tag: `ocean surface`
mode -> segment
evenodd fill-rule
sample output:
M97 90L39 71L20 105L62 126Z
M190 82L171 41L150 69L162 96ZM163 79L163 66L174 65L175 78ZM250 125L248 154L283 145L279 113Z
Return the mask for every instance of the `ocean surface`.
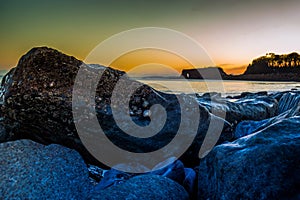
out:
M240 94L243 92L255 92L266 91L270 93L275 92L281 91L296 90L300 90L300 82L281 82L259 81L239 81L231 80L217 81L211 80L207 81L201 80L194 80L179 79L169 78L132 78L143 83L147 84L160 91L168 93L180 94L181 93L192 94L196 93L201 94L209 92L217 92L222 93L222 96L235 96ZM1 81L6 72L0 72L0 81Z
M149 85L153 87L158 90L169 93L173 93L177 94L182 93L189 93L187 94L195 93L202 94L208 92L217 92L222 93L222 96L233 96L241 94L243 92L255 92L266 91L271 93L274 92L292 90L300 90L300 82L280 82L258 81L233 81L229 80L221 81L215 81L211 80L207 81L201 80L195 80L173 79L154 79L156 78L150 79L149 78L143 79L140 78L135 80L137 80Z

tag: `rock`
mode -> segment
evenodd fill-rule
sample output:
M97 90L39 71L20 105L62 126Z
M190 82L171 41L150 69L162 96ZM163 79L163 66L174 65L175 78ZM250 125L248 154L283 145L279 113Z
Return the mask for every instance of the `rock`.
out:
M8 135L6 131L5 126L1 121L0 124L0 142L3 141L5 141L8 137Z
M236 99L245 98L251 98L261 96L268 96L268 92L266 91L263 91L254 93L248 92L242 92L240 95L232 97L232 98Z
M14 140L21 138L29 138L45 144L56 143L78 150L83 156L87 162L99 164L89 153L82 144L79 138L73 121L72 104L72 92L75 78L80 67L83 63L73 57L65 55L55 50L44 47L39 48L34 48L21 58L17 66L7 74L3 80L2 87L5 88L4 96L5 98L2 110L6 127L8 131L6 139L2 141ZM102 80L97 89L97 95L96 99L97 105L97 110L100 115L106 115L110 116L109 110L110 96L114 87L120 76L124 76L124 72L96 65L90 65L91 70L96 69L104 71ZM140 98L147 93L151 92L151 88L147 87L146 89L140 89L140 93L134 96ZM134 84L137 82L127 79L128 83ZM105 116L100 116L99 118L105 119Z
M120 171L115 169L112 169L105 172L104 171L103 177L99 183L95 188L97 190L103 190L112 186L118 185L122 183L123 183L135 175L128 173Z
M4 75L1 82L0 91L0 105L2 106L4 102L4 97L7 90L10 85L11 85L12 81L12 77L14 73L15 69L16 68L12 68L8 73Z
M8 136L6 140L13 140L23 138L29 138L45 144L56 143L78 150L84 157L87 161L91 161L95 160L83 146L78 137L72 118L72 88L79 68L82 62L70 56L65 55L55 50L44 47L39 48L34 48L21 58L16 68L10 71L2 83L2 87L6 88L4 94L4 103L2 107L4 122L8 131ZM122 72L106 69L112 74L123 74ZM114 78L109 80L113 82ZM107 91L101 91L104 93Z
M169 144L181 128L183 139L161 154L161 161L172 156L180 157L175 152L179 151L186 139L190 139L192 144L180 159L188 166L196 166L199 161L198 155L202 143L210 142L212 147L217 141L221 143L232 139L232 132L230 125L224 120L213 115L197 103L194 98L187 95L176 95L159 92L148 86L128 78L124 72L97 65L87 65L75 58L46 47L34 48L21 58L15 69L6 76L3 87L5 86L4 101L2 108L6 132L6 137L2 141L13 140L27 138L46 144L57 143L77 150L87 163L107 168L107 166L101 163L90 154L80 139L77 131L79 127L75 127L74 120L78 123L87 122L83 133L91 139L92 145L100 146L94 138L99 132L99 125L89 125L95 109L98 122L106 135L113 144L120 148L134 153L153 152ZM161 128L156 135L146 138L140 138L129 134L137 130L131 127L134 123L142 127L147 126L155 120ZM211 119L222 128L224 122L226 126L220 139L218 135L212 135L208 141L204 141ZM85 97L87 86L95 87L96 92L94 104L89 104L90 97ZM85 66L86 76L79 78L77 84L83 87L74 89L75 78L81 66ZM100 72L102 73L99 83L94 83L91 78ZM153 106L158 104L166 111L166 119L161 115L161 111ZM119 105L128 105L128 95L129 97L129 110L122 110ZM112 99L117 86L121 87L117 93L117 98ZM127 88L138 88L130 94L126 93ZM107 152L106 147L101 145L101 149L96 151ZM79 99L72 101L72 94L77 95ZM74 115L79 113L80 117L73 119ZM215 133L223 132L215 127ZM150 126L155 130L159 126ZM113 115L113 110L119 115ZM144 130L138 134L145 134ZM156 131L149 129L150 133ZM111 166L119 164L114 162ZM122 162L118 158L116 162ZM150 162L154 159L146 159ZM154 166L158 163L150 163ZM118 127L123 124L123 128ZM119 84L120 80L124 81Z
M0 145L1 156L0 159L1 166L0 164L0 190L1 196L10 199L84 199L89 192L91 188L88 177L88 172L86 166L81 157L76 151L57 145L53 145L45 146L29 140L20 140L12 142L2 143Z
M175 158L172 157L172 158L160 163L154 167L151 171L149 169L150 172L144 174L158 175L172 179L172 180L177 182L182 185L185 178L185 172L183 163ZM114 185L117 185L124 182L133 177L138 175L140 174L128 173L117 170L113 168L110 170L108 170L103 173L103 177L99 184L97 185L96 189L98 190L102 190ZM146 167L145 170L146 172Z
M151 172L144 174L151 175L157 175L168 178L178 183L184 187L190 195L194 195L195 191L196 172L193 169L189 168L184 168L183 164L180 160L176 160L176 158L170 158L154 167ZM103 190L112 186L118 185L123 183L135 176L137 176L140 174L135 174L123 172L115 169L110 169L112 170L104 171L104 172L100 182L97 185L95 189L98 190ZM165 167L161 167L169 163L171 163Z
M279 105L278 112L276 113L280 114L291 109L299 104L300 100L300 94L298 93L293 92L289 92L284 94L283 94L279 101Z
M279 122L283 120L284 119L289 118L295 116L299 116L300 114L300 105L298 104L294 104L294 106L288 110L287 110L283 112L283 108L281 111L282 113L274 117L267 119L259 121L243 121L238 124L234 132L234 135L236 139L246 136L263 129L271 125Z
M151 174L156 175L158 175L169 178L178 183L182 185L185 178L185 174L184 167L183 163L179 160L176 160L176 158L171 158L165 161L167 163L160 163L156 166L152 170ZM164 165L168 163L170 163L170 164L162 168L161 169L161 165ZM159 170L156 170L157 169Z
M123 199L138 200L150 200L148 199L156 200L167 200L171 199L182 200L188 200L189 196L183 187L177 183L167 178L155 175L141 175L132 178L125 182L121 184L114 186L108 188L104 190L95 190L90 194L88 199L115 200Z
M171 158L171 159L164 161L167 163L171 162L172 163L158 170L155 170L155 168L160 168L160 164L161 165L166 163L161 163L156 166L150 174L157 175L158 175L169 178L174 181L175 181L184 187L189 194L191 196L195 195L195 191L196 173L193 169L189 168L185 168L183 164L180 160L176 160L176 158Z
M269 118L275 116L277 113L278 107L278 103L276 99L270 96L266 96L264 92L258 93L252 94L252 93L241 95L241 98L233 102L228 100L224 98L220 98L209 100L206 98L198 98L199 103L204 106L210 111L215 108L214 114L218 116L218 109L222 113L226 112L226 120L232 124L236 125L238 123L244 120L261 120Z
M101 169L100 167L92 165L88 165L89 177L93 179L92 181L96 184L101 181L102 177L103 179L104 173L108 170Z
M185 167L195 167L199 162L200 158L207 154L216 144L220 144L229 141L233 141L233 128L231 124L222 118L218 117L211 113L204 107L200 106L200 120L198 129L197 134L193 142L187 150L180 159L184 164Z
M183 164L180 160L176 160L176 158L170 158L164 162L157 165L150 174L154 175L158 175L169 178L174 181L175 181L184 187L191 197L195 195L196 194L195 190L196 183L195 185L196 179L196 173L193 169L189 168L185 168ZM164 165L167 163L172 163L162 168L160 165ZM156 170L154 169L156 168L160 168L162 169Z
M185 168L184 170L185 174L185 176L184 180L182 184L183 186L189 194L190 196L191 197L197 196L196 195L196 183L197 175L195 171L193 169L189 168ZM194 198L192 198L190 198L192 199Z
M243 137L231 143L223 144L215 147L205 158L201 160L199 167L198 188L198 199L291 199L297 199L300 195L300 130L300 116L293 116L295 117L286 118L268 126L261 130L245 137Z

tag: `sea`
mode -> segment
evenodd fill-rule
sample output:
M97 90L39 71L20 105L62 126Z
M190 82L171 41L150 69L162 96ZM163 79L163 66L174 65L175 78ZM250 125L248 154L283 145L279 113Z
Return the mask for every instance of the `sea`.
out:
M250 92L254 93L257 92L266 91L270 93L282 91L300 90L300 82L282 82L260 81L248 81L226 80L201 80L193 79L169 78L162 77L156 78L151 78L147 77L143 78L139 77L140 78L131 77L131 78L141 82L149 85L157 90L168 93L177 94L182 94L180 93L189 94L198 94L200 95L209 92L216 92L221 93L223 97L230 96L236 96L244 92ZM0 82L3 77L7 71L2 70L4 71L0 71Z
M235 96L239 95L244 92L250 92L254 93L264 91L271 93L283 91L300 90L300 82L282 82L260 81L248 81L226 80L221 81L219 80L210 80L206 81L202 80L191 79L187 80L183 79L153 78L140 78L135 80L137 80L143 83L147 84L160 91L168 93L178 94L182 93L189 94L203 94L209 92L216 92L221 93L223 97L230 96Z

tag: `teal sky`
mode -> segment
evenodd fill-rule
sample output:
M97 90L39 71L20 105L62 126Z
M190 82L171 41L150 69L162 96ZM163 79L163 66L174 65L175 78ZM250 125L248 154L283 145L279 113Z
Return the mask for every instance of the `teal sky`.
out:
M105 39L116 33L137 27L154 26L169 28L182 32L192 37L202 44L212 58L215 63L225 68L228 72L239 73L254 58L268 52L287 53L295 51L300 52L300 28L299 24L300 18L300 1L294 0L278 1L280 0L251 1L223 0L225 1L211 0L207 1L201 0L192 0L182 1L176 0L170 1L154 0L150 1L142 0L124 0L120 1L98 0L89 0L83 1L75 0L53 1L33 0L20 1L14 0L8 1L0 0L0 69L7 69L15 66L19 58L30 49L35 46L50 46L83 60L95 46Z

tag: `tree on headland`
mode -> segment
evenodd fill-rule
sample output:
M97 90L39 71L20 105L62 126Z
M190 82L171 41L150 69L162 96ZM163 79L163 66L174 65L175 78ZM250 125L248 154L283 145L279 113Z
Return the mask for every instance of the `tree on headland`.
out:
M293 53L280 55L273 53L268 53L264 56L262 56L253 60L252 63L248 67L245 73L246 74L258 74L279 73L296 73L294 72L300 73L300 56L298 53L294 52Z

